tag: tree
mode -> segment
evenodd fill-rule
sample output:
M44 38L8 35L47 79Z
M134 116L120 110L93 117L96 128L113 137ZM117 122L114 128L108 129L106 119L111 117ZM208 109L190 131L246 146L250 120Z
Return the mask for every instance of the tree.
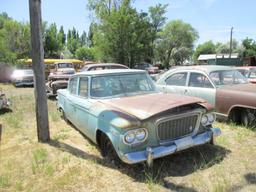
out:
M75 54L77 59L84 60L94 60L94 50L93 48L85 47L81 47L77 49Z
M242 54L244 58L245 57L249 57L256 56L256 42L254 40L247 37L247 38L242 41L242 45L244 49Z
M20 23L12 19L5 13L1 14L0 15L0 61L16 64L17 60L22 58L29 57L30 55L31 50L30 43L30 29L28 24L26 23Z
M94 31L96 27L96 24L95 23L91 23L89 28L88 37L88 46L91 47L95 44L93 44L93 38L94 34L93 30Z
M100 1L94 6L99 7L93 11L95 11L99 21L97 25L93 25L93 44L98 53L101 60L106 61L115 62L125 64L131 67L136 63L144 60L149 57L150 45L151 41L150 30L150 24L146 13L138 13L136 9L132 8L130 4L130 0L121 0L119 1L111 1L111 6L105 1Z
M61 26L57 36L58 41L58 45L59 44L61 49L65 49L64 48L66 41L66 34L65 34L63 26Z
M73 27L72 31L69 30L68 32L67 45L68 50L74 55L75 55L76 50L80 47L81 47L79 36L79 34L77 30Z
M216 49L214 43L212 41L208 41L202 44L198 45L193 55L193 59L195 63L196 63L199 56L199 55L204 54L214 54L216 53Z
M166 19L167 19L164 15L168 6L168 4L162 5L163 4L159 4L154 7L149 7L149 18L151 26L151 33L152 37L151 42L151 51L150 53L152 58L154 58L154 51L155 49L154 45L155 40L156 42L158 31L159 33L165 23Z
M84 30L80 38L80 46L83 47L84 46L88 47L88 39L85 31Z
M58 41L57 32L57 27L55 23L52 23L48 29L46 29L45 35L44 39L45 38L44 46L45 56L47 58L57 58L59 57L59 53L61 46L60 42Z
M168 69L169 65L180 65L184 63L184 61L190 58L193 52L194 43L198 38L198 34L197 32L191 25L180 20L174 20L170 22L169 22L159 34L160 36L156 43L157 53L159 59Z

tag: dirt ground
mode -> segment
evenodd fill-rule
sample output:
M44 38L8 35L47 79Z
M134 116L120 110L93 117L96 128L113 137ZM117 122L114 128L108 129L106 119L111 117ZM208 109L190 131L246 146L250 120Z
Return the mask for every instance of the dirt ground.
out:
M2 139L0 145L0 191L104 191L188 191L192 192L201 191L219 192L220 191L256 191L256 131L231 124L220 123L218 122L213 126L222 128L222 134L216 141L214 146L209 144L184 151L180 153L154 161L154 166L153 170L149 170L143 164L133 165L124 165L119 168L112 164L105 161L101 156L98 148L73 128L61 119L54 100L48 100L51 138L51 142L44 144L37 142L33 92L33 88L15 88L11 85L0 84L0 86L12 101L12 111L0 112L0 122L3 126Z

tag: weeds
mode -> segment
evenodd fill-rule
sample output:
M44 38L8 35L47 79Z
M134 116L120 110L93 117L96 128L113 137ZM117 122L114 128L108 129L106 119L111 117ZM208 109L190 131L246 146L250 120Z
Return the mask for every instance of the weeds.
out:
M5 188L10 186L10 176L8 175L0 175L0 186L1 188Z

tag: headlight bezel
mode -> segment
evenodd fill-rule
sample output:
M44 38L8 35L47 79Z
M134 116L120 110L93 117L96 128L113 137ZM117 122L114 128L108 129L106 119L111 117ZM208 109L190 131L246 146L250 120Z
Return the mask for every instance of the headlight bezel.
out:
M148 133L147 129L143 128L136 128L138 129L133 129L126 132L123 136L123 143L127 145L133 145L140 144L144 142L145 142L148 137ZM129 135L134 135L134 138L132 142L128 142L126 138ZM144 138L138 138L139 131L141 133L143 131L145 135Z
M209 112L211 113L206 113L201 116L201 120L200 121L201 125L205 127L206 126L212 125L215 121L216 119L216 114L213 112ZM202 122L203 118L207 119L207 121L206 122Z

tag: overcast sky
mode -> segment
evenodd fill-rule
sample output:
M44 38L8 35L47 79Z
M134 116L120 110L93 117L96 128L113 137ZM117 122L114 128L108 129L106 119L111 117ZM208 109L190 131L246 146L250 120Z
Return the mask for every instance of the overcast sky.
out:
M239 41L247 37L247 36L256 40L256 1L254 0L134 0L133 6L139 11L147 11L149 6L153 6L159 3L164 4L169 4L166 15L169 21L176 19L180 19L191 24L199 33L199 39L197 44L210 40L224 42L230 41L229 40L230 27L234 26L234 32L233 36ZM63 24L65 31L70 28L75 27L81 34L83 30L87 32L91 21L90 16L90 12L86 9L87 0L42 0L42 12L43 20L51 23L55 22L59 28ZM29 22L29 17L28 0L0 0L0 12L6 12L11 17L18 21Z

